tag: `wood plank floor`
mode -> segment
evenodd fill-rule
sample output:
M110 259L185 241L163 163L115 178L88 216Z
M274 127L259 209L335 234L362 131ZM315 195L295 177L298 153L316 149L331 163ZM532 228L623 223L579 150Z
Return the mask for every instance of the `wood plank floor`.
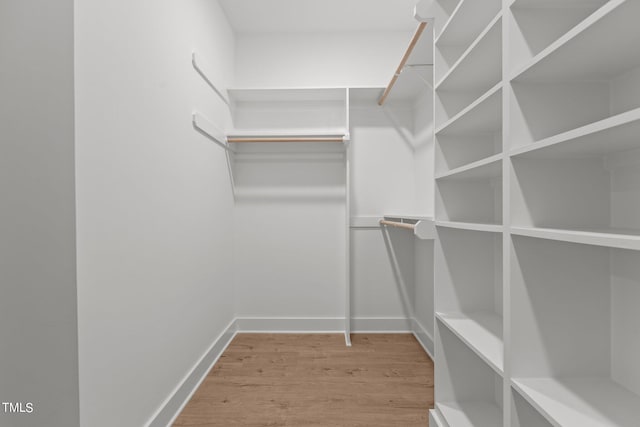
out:
M257 426L323 426L370 427L381 426L424 427L428 425L428 409L434 407L433 363L411 334L352 334L352 348L346 348L343 335L331 334L238 334L203 382L174 424L174 426L208 427Z

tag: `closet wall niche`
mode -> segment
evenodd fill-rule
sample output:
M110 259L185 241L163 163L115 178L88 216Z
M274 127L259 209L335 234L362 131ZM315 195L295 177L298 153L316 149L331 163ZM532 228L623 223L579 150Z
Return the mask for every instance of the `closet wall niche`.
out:
M351 143L349 149L351 188L351 306L354 329L361 329L382 306L389 325L396 325L395 331L412 331L427 351L433 355L433 167L433 78L432 53L433 29L430 23L418 23L405 52L399 52L399 64L389 71L389 83L386 87L352 88L350 92Z

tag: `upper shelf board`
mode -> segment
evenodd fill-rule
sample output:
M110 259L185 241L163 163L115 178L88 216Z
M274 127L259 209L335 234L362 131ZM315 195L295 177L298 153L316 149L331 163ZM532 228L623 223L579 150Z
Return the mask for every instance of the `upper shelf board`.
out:
M338 101L345 102L347 88L235 88L227 90L230 98L233 102L294 102L327 101Z
M468 47L471 43L483 30L487 25L500 10L501 4L501 0L487 0L483 1L469 0L460 0L460 1L442 30L435 42L438 46L461 46L464 48Z
M517 82L555 82L602 79L609 79L640 66L640 55L629 53L636 52L640 43L640 25L636 24L640 13L640 2L635 0L611 0L547 48L537 55L514 76L513 80Z
M574 158L600 156L616 152L630 151L639 148L638 135L640 135L640 108L638 108L564 133L547 138L531 145L512 150L511 156L529 158L558 158L563 157Z

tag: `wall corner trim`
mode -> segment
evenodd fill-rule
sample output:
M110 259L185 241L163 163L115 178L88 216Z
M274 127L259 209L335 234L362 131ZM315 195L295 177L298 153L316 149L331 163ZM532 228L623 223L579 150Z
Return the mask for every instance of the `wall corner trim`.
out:
M412 320L412 326L413 334L417 340L422 346L426 353L428 354L432 361L435 361L434 354L434 344L432 335L428 333L426 328L414 317Z

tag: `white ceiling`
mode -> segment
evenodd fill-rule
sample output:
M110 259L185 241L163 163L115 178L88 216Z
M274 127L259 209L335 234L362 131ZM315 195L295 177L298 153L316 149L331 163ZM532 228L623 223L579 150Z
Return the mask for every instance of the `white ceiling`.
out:
M286 32L336 32L359 31L414 31L418 23L413 17L413 8L419 0L219 0L234 30L241 33Z

